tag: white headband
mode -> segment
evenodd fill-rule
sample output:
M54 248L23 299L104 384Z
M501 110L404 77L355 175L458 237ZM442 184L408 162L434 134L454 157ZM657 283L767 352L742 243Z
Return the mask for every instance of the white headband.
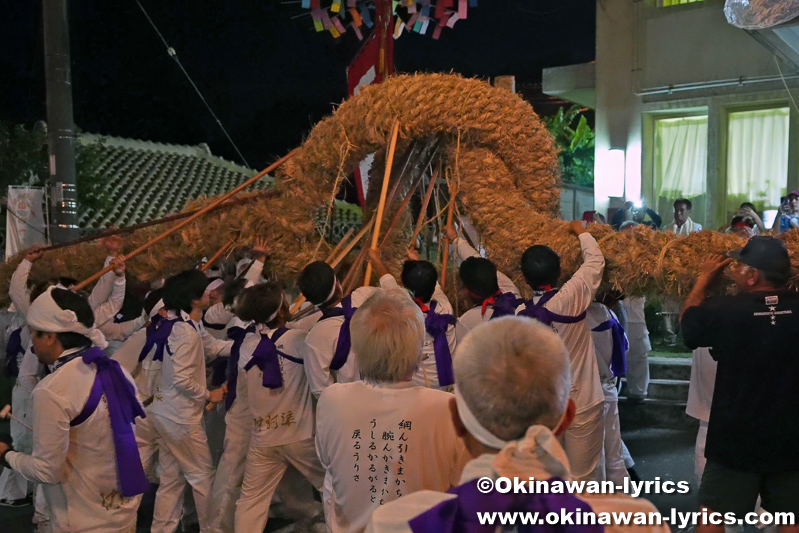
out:
M223 280L221 279L216 279L212 281L211 281L207 287L206 288L205 293L209 293L217 289L225 284Z
M502 440L494 435L482 426L468 407L456 385L454 392L459 417L465 427L474 438L484 445L494 449L503 449L511 442Z
M161 309L165 306L163 299L160 299L153 307L150 312L149 314L149 318L151 319L156 315L158 314Z
M93 327L88 328L79 321L74 311L67 309L61 309L51 296L52 290L57 287L50 287L32 303L26 317L29 325L34 329L39 331L59 333L72 332L80 334L90 339L94 345L104 349L108 344L102 332Z
M272 322L277 316L281 309L285 300L285 296L282 292L281 295L281 300L279 305L273 314L268 317L265 322L266 323Z
M335 294L338 283L337 278L334 277L334 281L333 286L329 294L322 303L323 303L327 302L331 300Z

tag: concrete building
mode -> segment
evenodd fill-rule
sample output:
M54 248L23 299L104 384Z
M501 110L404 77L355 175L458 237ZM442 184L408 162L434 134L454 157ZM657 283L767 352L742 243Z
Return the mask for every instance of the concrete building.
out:
M671 202L679 196L693 200L693 219L712 230L726 224L742 201L753 201L759 212L772 215L786 192L799 189L799 109L789 89L799 89L799 19L768 30L746 31L730 25L724 16L724 0L597 0L596 62L544 70L543 92L596 109L596 150L594 199L597 210L604 213L626 200L645 201L662 215L665 224L671 220Z

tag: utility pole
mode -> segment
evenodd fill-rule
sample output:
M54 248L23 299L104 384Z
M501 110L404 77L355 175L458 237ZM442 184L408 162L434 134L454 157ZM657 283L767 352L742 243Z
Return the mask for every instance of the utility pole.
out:
M44 44L46 79L49 167L50 174L49 183L52 210L50 237L53 243L65 242L79 237L77 206L77 192L75 162L75 138L72 97L69 33L67 14L67 0L43 0Z

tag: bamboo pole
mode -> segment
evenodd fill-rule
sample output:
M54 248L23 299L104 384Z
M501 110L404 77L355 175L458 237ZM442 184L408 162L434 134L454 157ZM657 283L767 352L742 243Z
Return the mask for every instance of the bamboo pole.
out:
M369 249L368 247L364 247L356 258L342 285L342 291L344 295L349 294L357 281L358 275L361 267L366 259Z
M387 160L386 159L385 171L374 229L372 235L371 249L377 250L379 237L386 200L397 140L399 129L399 122L397 119L392 127L391 138ZM370 263L368 263L364 280L364 287L369 285L372 272L372 268Z
M447 272L450 249L450 244L449 240L445 238L446 242L444 246L444 254L442 260L441 280L440 282L442 287L446 287ZM452 224L454 212L454 208L458 191L450 187L450 200L447 215L446 225L447 227ZM450 186L452 183L450 180Z
M136 249L125 256L126 260L134 257L174 233L181 229L219 205L248 187L270 172L279 167L297 153L299 149L295 149L265 169L205 207L199 210L194 214ZM73 291L78 291L95 281L114 268L113 263L80 283L73 287Z
M235 245L235 241L231 241L226 243L200 268L200 271L205 272L225 253L233 246Z
M423 178L423 173L414 183L401 204L390 224L378 248L381 249L387 242L390 235L395 228L401 218L403 213L411 199L419 184Z
M200 210L198 209L174 214L158 219L130 226L108 230L72 241L53 245L39 250L45 252L73 246L97 240L116 235L130 233L140 229L168 223L183 219L191 216ZM238 200L227 202L217 206L212 211L228 208L278 196L279 192L274 189L270 189L259 194Z
M430 180L421 208L413 235L407 248L414 247L416 240L421 232L427 208L428 207L441 166L439 162Z

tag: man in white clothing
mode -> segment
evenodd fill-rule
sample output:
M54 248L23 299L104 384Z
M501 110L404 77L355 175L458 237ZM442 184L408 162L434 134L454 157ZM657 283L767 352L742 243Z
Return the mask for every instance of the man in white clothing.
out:
M472 329L483 322L502 316L513 315L520 296L520 292L512 280L502 273L498 271L495 264L489 260L481 257L459 234L454 225L450 224L445 228L447 239L455 246L459 256L462 261L459 267L459 277L462 288L462 294L472 307L458 318L456 326L456 336L458 343Z
M569 228L579 240L582 252L583 263L576 273L561 287L556 290L561 276L560 258L553 250L545 246L533 246L524 252L521 262L521 269L526 281L533 291L533 299L522 304L516 314L534 318L548 325L561 336L570 356L572 382L571 397L577 408L574 422L564 434L562 440L569 459L572 473L578 480L602 480L602 473L598 468L604 436L603 425L604 399L591 332L584 319L586 311L593 300L602 279L605 264L604 257L596 241L586 230L582 221L573 221Z
M575 479L569 469L569 461L557 438L570 424L574 416L574 402L569 398L571 383L567 350L559 336L546 326L521 317L504 317L478 326L459 344L455 360L456 394L451 400L451 416L459 434L474 458L465 466L459 486L447 492L424 490L408 495L375 510L367 529L371 533L409 533L413 531L472 531L479 527L478 511L538 511L542 510L591 511L595 513L634 512L658 514L651 502L623 495L559 494L484 493L486 482L502 477L554 482ZM635 531L669 532L668 526L636 526ZM604 531L633 531L629 527L607 524ZM497 525L496 531L516 531L516 526L504 527ZM538 499L543 497L547 498L543 506ZM556 531L558 526L548 526L549 530Z
M67 533L90 531L98 532L135 531L136 514L141 494L149 487L141 466L131 426L135 418L145 415L136 397L133 379L103 353L104 337L93 325L93 314L87 301L79 295L65 289L50 288L33 302L27 315L32 334L32 343L40 362L54 370L36 386L33 395L34 441L32 454L19 453L0 443L0 463L42 486L46 507L45 512L54 531Z
M273 282L245 289L237 300L236 315L249 326L239 348L238 366L244 373L244 398L236 398L247 405L252 434L245 466L240 498L236 504L235 531L261 531L265 528L272 498L289 466L293 466L321 491L324 477L324 471L317 456L314 441L314 403L303 367L306 349L305 338L307 332L284 327L291 314L280 284Z
M686 414L700 421L695 448L695 471L697 484L701 481L706 464L705 451L709 421L717 370L717 363L710 354L710 349L706 347L700 347L693 350Z
M334 533L363 531L373 511L381 506L402 496L423 489L442 491L457 483L467 455L448 414L450 394L416 385L411 379L420 361L425 332L422 312L404 291L379 289L355 313L351 326L353 346L364 381L331 385L324 390L317 405L316 448L331 490L323 495L327 526Z
M210 531L208 512L213 473L213 467L206 434L202 424L202 417L206 402L219 403L223 400L223 388L210 391L206 388L206 356L201 335L196 324L208 302L205 290L209 279L199 270L189 270L172 277L165 283L163 295L164 306L168 313L165 322L172 322L161 369L161 385L154 391L151 411L159 449L159 461L161 468L160 484L156 495L152 531L171 532L176 530L182 509L181 502L186 481L191 485L201 531Z
M416 251L411 249L406 252L408 260L404 262L401 275L402 284L425 315L425 338L421 363L413 378L414 383L425 387L451 391L454 383L452 372L452 358L456 345L455 322L452 307L446 295L437 282L438 274L434 265L427 261L421 261ZM399 285L383 263L378 251L369 250L369 259L378 275L381 287L385 289L398 289Z
M28 250L12 276L9 288L9 295L18 314L15 324L18 334L12 336L19 341L15 368L11 371L17 378L12 394L12 410L17 420L11 420L11 436L16 448L25 453L32 453L32 433L26 426L33 426L31 395L34 388L42 377L44 368L31 349L31 340L27 325L26 316L32 302L50 286L57 285L68 287L77 282L70 278L52 278L29 287L29 275L34 263L42 257L43 252L37 245ZM116 313L122 305L125 289L124 258L121 254L122 240L118 237L111 237L103 240L103 245L109 254L105 262L105 267L114 262L115 269L99 279L87 301L95 314L95 319L105 320ZM27 487L18 474L6 470L0 478L0 499L13 502ZM34 523L42 523L45 519L37 509L34 519Z
M589 307L586 313L586 322L591 331L596 353L600 379L605 398L603 408L604 442L598 469L604 472L603 478L619 486L623 484L624 478L629 476L626 468L620 430L617 381L625 372L625 356L629 345L624 330L613 312L603 303L595 301Z
M318 398L324 389L334 383L346 383L361 380L360 375L355 358L351 356L351 343L349 329L350 321L357 308L375 291L374 287L360 287L345 297L339 282L332 267L323 261L316 261L306 266L300 275L298 282L299 289L308 301L317 306L323 314L310 330L305 340L308 347L307 357L304 366L310 388L314 396Z

